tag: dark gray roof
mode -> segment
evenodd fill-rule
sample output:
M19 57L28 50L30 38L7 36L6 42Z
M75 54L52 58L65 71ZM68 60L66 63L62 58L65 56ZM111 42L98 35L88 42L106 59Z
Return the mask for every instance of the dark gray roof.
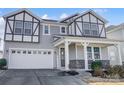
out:
M111 26L106 27L106 31L109 31L115 28L117 26L113 25L109 25Z
M41 19L45 21L57 22L58 22L58 20L48 19Z
M109 31L114 29L120 27L124 26L124 23L122 23L118 25L111 25L107 27L106 26L106 31Z

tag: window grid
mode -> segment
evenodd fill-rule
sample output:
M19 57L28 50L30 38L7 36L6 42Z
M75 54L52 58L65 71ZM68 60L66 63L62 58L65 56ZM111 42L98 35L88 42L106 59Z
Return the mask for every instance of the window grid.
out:
M99 47L94 47L94 59L100 59L100 51Z
M21 33L22 35L23 26L23 22L21 21L15 21L15 29L14 34L20 35Z
M13 54L17 53L18 54L40 54L47 55L45 54L50 55L53 53L50 51L44 51L40 50L42 51L38 50L11 50L12 55Z
M44 33L42 34L46 35L50 35L50 25L43 25L44 30L43 28L44 32L43 30Z
M91 47L87 47L87 51L88 59L90 59L91 61L92 57L92 48Z
M31 35L32 33L32 23L30 22L24 22L24 35Z
M100 58L100 48L98 47L92 47L94 48L90 47L87 47L87 55L89 60L96 59L94 60L99 60ZM94 58L92 57L94 56ZM92 55L93 53L93 56Z
M99 32L98 34L98 28L97 24L94 24L90 23L92 24L88 23L83 23L83 25L84 35L91 36L98 36Z
M61 33L64 34L66 33L66 27L61 27Z

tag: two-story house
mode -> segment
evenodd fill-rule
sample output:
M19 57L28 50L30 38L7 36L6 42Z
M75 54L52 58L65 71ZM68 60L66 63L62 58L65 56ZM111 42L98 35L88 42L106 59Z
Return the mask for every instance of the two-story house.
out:
M107 32L107 38L119 40L123 40L124 41L124 23L117 25L113 25L109 26L106 28ZM109 50L109 54L111 61L113 61L114 64L117 64L118 60L118 58L117 49L115 47L111 46L110 48L109 46L108 52ZM122 42L121 44L120 42L120 48L121 54L122 62L124 62L124 42Z
M10 13L4 16L4 18L6 22L4 40L5 41L4 46L4 58L6 58L8 63L8 68L11 69L62 69L60 70L78 69L89 70L90 68L91 63L95 60L99 60L103 63L103 68L106 68L109 64L113 64L110 60L108 54L108 47L112 46L116 46L119 60L118 59L118 64L122 64L122 60L120 54L120 40L114 40L106 38L106 35L105 26L107 22L105 19L93 11L91 10L87 11L83 13L78 13L70 16L61 20L54 20L42 19L28 10L26 9L20 9L18 10Z

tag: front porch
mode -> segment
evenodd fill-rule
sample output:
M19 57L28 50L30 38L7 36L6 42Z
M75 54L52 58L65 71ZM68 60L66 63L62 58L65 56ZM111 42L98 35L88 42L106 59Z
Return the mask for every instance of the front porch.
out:
M66 70L75 69L90 70L91 68L91 64L94 60L98 60L102 62L102 68L105 69L110 65L112 65L112 63L109 57L108 52L108 47L111 46L115 46L117 48L118 52L118 59L119 59L117 63L118 65L122 65L122 61L120 51L120 44L119 46L120 42L118 41L114 41L103 38L102 39L100 38L87 38L81 37L77 38L73 37L65 37L60 39L55 42L54 43L55 48L56 46L57 56L58 54L57 61L57 67L58 69L62 69Z

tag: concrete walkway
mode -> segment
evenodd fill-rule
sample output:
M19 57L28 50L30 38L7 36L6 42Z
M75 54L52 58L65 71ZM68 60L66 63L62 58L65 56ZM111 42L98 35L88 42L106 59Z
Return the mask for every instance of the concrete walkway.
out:
M83 81L77 76L60 76L57 74L61 71L57 70L7 70L1 73L0 74L0 85L81 85L88 84Z

